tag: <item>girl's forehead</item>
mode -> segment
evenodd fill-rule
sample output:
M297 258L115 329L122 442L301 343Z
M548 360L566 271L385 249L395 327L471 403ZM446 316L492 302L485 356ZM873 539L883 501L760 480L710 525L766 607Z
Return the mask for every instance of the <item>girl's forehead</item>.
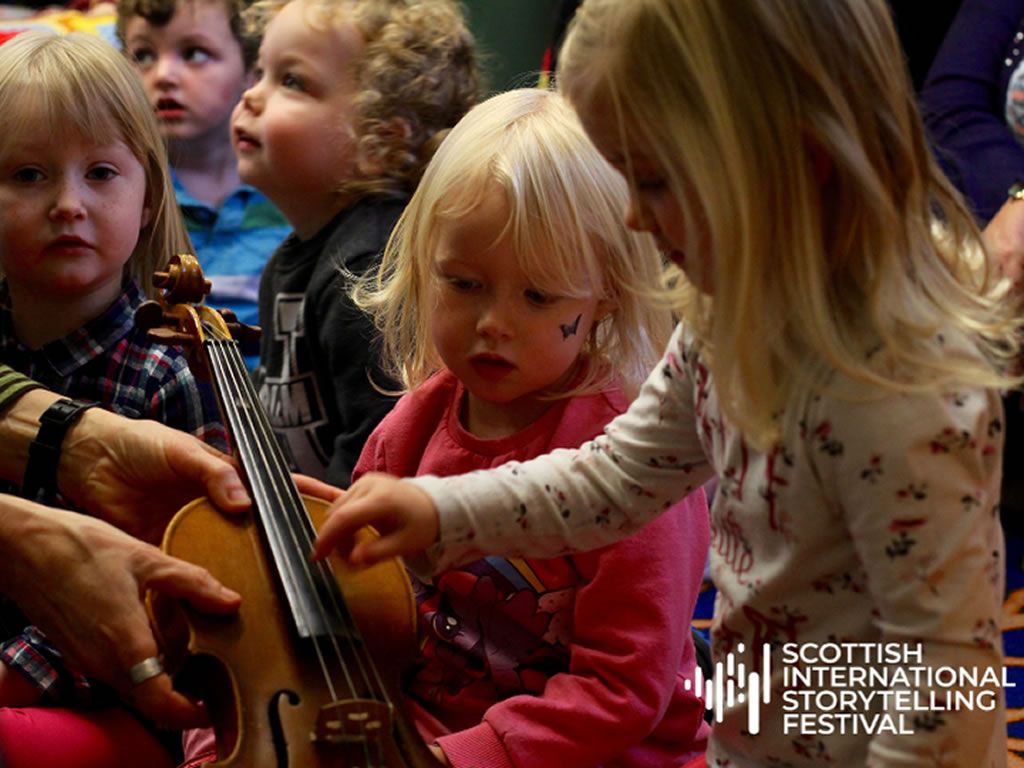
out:
M128 147L120 134L104 130L94 134L74 126L66 125L55 127L51 123L41 120L18 121L8 132L7 130L5 143L10 146L28 149L51 147L71 147L85 149L115 147Z
M9 132L4 131L4 138L0 143L0 160L9 161L20 158L24 160L35 158L41 161L79 157L124 161L129 156L137 162L141 162L135 153L119 134L92 136L72 125L64 125L52 130L51 125L41 122L34 124L30 121L19 123L15 129ZM4 129L0 119L0 130Z
M98 104L89 105L61 91L47 93L19 96L6 100L6 114L0 115L0 129L5 135L56 143L72 139L85 143L108 144L120 141L124 144L124 137L121 127L108 109Z

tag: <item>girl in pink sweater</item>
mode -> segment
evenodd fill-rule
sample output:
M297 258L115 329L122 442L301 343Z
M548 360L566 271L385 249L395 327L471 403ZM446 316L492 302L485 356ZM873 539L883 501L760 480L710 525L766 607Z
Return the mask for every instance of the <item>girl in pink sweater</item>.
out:
M651 243L629 232L620 221L628 196L627 186L591 145L569 106L555 93L526 88L494 97L468 113L441 146L389 243L379 275L356 288L355 300L372 313L384 337L386 356L407 392L368 440L353 476L377 470L402 476L458 474L589 442L623 411L671 330L669 311L649 300L660 293L661 259ZM422 663L407 687L411 706L440 760L456 767L676 766L704 749L703 702L683 686L696 670L690 623L708 547L708 515L703 491L696 491L633 539L585 554L544 559L485 558L438 575L431 584L413 578L418 600Z

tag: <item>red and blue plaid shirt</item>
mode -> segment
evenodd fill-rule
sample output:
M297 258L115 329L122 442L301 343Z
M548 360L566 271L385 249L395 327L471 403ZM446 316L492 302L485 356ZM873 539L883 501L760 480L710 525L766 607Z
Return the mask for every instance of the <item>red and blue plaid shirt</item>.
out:
M15 338L10 310L0 306L0 361L51 390L73 398L95 402L109 410L128 417L151 419L192 434L222 450L226 448L226 433L218 418L216 404L211 387L194 379L181 348L166 346L150 341L145 332L134 327L134 312L143 299L137 285L130 283L121 297L102 314L64 337L32 351ZM0 292L0 299L7 298L4 287Z
M0 286L0 361L49 389L72 398L99 403L104 408L127 417L151 419L192 434L223 451L227 448L226 432L219 419L212 387L195 379L181 349L152 342L134 324L134 311L144 298L136 285L131 282L118 300L102 314L71 333L32 351L14 336L13 321L7 300L6 286ZM0 646L0 660L36 683L48 703L84 702L92 698L89 683L66 667L60 655L38 630L31 626Z

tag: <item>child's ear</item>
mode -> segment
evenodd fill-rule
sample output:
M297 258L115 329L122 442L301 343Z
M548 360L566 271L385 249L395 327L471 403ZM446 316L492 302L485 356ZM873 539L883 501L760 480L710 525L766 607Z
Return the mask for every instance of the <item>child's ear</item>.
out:
M152 222L153 212L148 200L144 204L143 208L141 212L140 230L145 228Z
M599 301L595 310L593 325L596 325L603 320L617 308L618 304L616 300L609 298L604 298Z
M397 146L406 144L412 135L412 127L405 118L395 116L388 120L377 129L377 135L381 138L385 153ZM359 169L366 177L379 176L383 171L382 164L377 156L369 157L363 156L359 161Z

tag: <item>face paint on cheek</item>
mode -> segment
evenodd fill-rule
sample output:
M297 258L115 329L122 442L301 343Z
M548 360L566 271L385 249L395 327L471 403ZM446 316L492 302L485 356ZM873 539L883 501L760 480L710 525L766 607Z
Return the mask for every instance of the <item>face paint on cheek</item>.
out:
M572 336L576 335L582 315L578 314L576 318L572 324L560 324L563 340L566 340Z

